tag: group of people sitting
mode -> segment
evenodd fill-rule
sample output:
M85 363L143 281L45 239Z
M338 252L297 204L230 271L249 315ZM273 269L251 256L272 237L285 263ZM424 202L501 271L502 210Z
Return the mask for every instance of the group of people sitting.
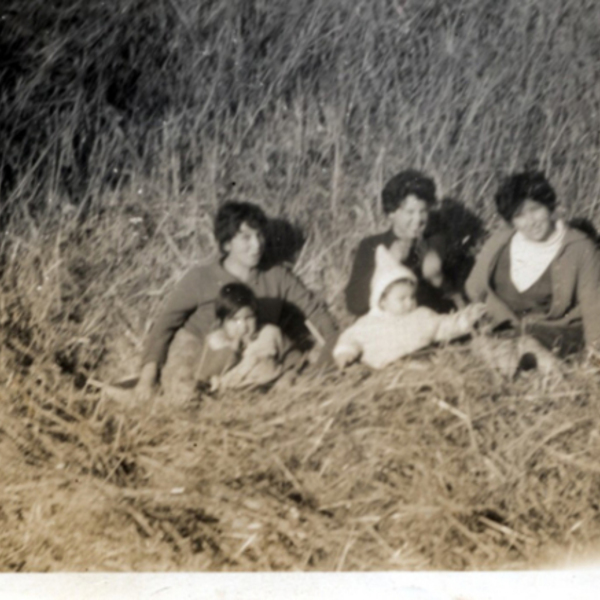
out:
M563 357L587 347L593 352L600 349L600 251L592 237L556 218L556 193L541 172L522 172L504 179L495 197L496 208L504 223L483 245L461 294L451 294L444 268L444 235L427 235L428 216L437 199L434 181L419 171L405 170L393 177L382 190L382 206L391 226L387 232L366 238L359 245L345 292L346 308L357 320L341 334L326 307L304 285L287 265L263 266L267 217L256 204L230 201L221 206L214 221L214 233L221 256L210 264L194 267L176 284L161 310L146 340L136 392L139 399L148 399L159 379L166 397L183 400L191 397L200 389L212 390L258 386L274 382L286 371L334 362L341 370L358 361L378 369L431 344L466 336L481 322L493 334L509 340L525 340L530 353ZM290 315L302 315L302 327L290 327Z

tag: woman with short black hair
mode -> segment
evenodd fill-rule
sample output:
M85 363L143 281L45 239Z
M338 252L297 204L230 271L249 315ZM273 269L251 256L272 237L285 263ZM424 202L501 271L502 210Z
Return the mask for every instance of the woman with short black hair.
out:
M170 397L183 399L190 394L194 386L195 369L202 352L204 338L215 324L215 300L226 283L242 282L255 294L258 303L257 316L261 325L268 323L281 326L290 305L302 314L306 328L320 346L330 349L335 341L336 325L326 309L288 268L283 266L260 267L263 256L267 218L261 208L249 202L227 202L218 210L214 223L214 234L221 254L220 258L206 265L193 267L176 285L169 295L152 328L144 345L141 374L137 386L137 397L141 400L149 399L154 385L162 371L163 388Z
M380 244L386 247L397 262L409 268L417 276L417 301L419 305L427 306L439 312L445 312L454 307L453 302L443 297L442 288L443 279L442 268L443 240L440 235L426 237L425 233L428 223L430 211L436 202L436 188L434 180L421 172L413 169L408 169L398 173L387 182L382 191L381 198L382 208L390 224L390 229L383 233L364 238L360 243L356 252L350 277L345 290L346 304L348 311L355 316L362 316L368 312L371 282L375 268L375 251Z
M466 284L466 292L472 301L485 301L494 326L508 325L534 337L546 347L564 355L585 347L600 349L600 251L586 234L565 224L556 214L556 193L542 172L527 171L509 176L501 184L495 198L496 208L507 224L493 234L482 248Z

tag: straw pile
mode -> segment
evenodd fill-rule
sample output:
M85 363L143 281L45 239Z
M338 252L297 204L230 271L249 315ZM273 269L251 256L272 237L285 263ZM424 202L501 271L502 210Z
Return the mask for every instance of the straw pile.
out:
M40 393L42 384L13 380L2 403L2 522L0 565L4 570L278 570L507 569L553 565L589 554L600 541L600 472L596 459L600 451L599 372L580 366L561 381L544 381L534 375L500 385L485 365L472 358L468 346L454 345L375 374L358 366L345 376L331 373L292 382L283 380L269 391L199 398L186 406L174 407L158 396L150 407L113 400L91 386L62 399Z

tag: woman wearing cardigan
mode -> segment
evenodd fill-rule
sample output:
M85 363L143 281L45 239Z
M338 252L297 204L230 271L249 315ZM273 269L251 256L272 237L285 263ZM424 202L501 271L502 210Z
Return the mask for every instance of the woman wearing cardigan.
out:
M555 350L562 356L583 348L600 349L600 251L586 234L567 225L555 215L556 194L544 175L538 172L525 172L511 175L501 185L495 197L496 208L506 225L495 232L482 248L466 284L466 293L472 301L485 301L494 326L507 325L531 336L547 348Z

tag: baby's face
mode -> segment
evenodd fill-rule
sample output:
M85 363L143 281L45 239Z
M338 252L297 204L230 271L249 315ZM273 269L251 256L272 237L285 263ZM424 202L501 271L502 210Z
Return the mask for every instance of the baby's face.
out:
M250 307L246 306L241 308L234 314L230 317L224 320L223 325L225 332L231 341L237 343L242 342L246 345L256 331L257 326L255 313Z
M383 312L391 314L396 316L400 316L411 312L416 308L415 287L411 282L397 282L390 285L380 302L380 308Z

